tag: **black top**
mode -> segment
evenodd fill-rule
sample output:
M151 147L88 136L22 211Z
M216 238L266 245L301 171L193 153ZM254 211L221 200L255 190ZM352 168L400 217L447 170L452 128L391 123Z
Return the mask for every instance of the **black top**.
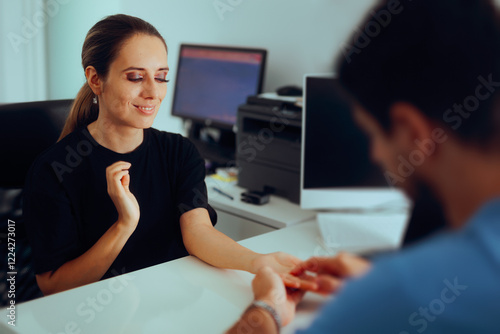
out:
M137 227L103 278L143 268L188 255L183 244L179 220L182 213L200 207L207 208L214 226L217 218L215 211L207 204L207 193L204 181L205 175L204 161L190 141L180 135L160 131L151 128L144 130L144 141L134 151L126 154L119 154L98 144L85 127L76 130L40 155L31 168L26 181L23 208L23 213L28 234L33 249L35 270L37 274L55 270L68 261L81 255L93 246L98 240L117 220L119 214L107 192L106 168L117 161L130 162L130 191L136 196L140 209L140 219Z

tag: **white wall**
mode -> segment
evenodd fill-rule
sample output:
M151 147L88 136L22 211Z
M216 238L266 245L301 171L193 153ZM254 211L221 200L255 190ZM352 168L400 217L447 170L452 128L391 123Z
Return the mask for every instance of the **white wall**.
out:
M169 49L169 65L171 69L170 78L174 80L179 46L182 42L262 47L268 50L268 63L264 91L270 91L287 84L296 84L301 85L304 74L314 72L328 72L332 70L334 55L343 41L362 18L366 11L375 1L372 0L223 0L218 2L227 5L231 9L222 13L214 8L215 0L144 0L139 3L134 0L122 0L121 5L124 13L141 17L154 25L166 39ZM181 123L179 119L170 116L173 86L171 86L154 126L169 131L180 131ZM231 7L228 3L238 4Z
M94 0L69 0L67 3L61 6L59 13L52 18L47 26L47 46L48 58L47 67L49 76L48 87L48 99L57 99L74 98L85 81L84 71L81 64L81 52L83 43L88 30L97 22L108 15L115 14L120 12L120 0L108 0L104 1Z
M43 99L74 98L84 79L80 61L81 48L86 33L91 26L104 16L120 12L138 16L153 23L165 37L170 49L171 79L175 78L178 45L183 42L223 44L260 47L270 50L266 81L264 88L269 91L286 84L300 84L304 73L330 71L332 62L341 42L348 36L367 10L376 0L152 0L85 0L0 0L0 74L4 80L0 80L0 103ZM177 132L181 130L180 120L169 116L172 96L172 86L155 124L158 128ZM47 15L47 21L34 30L27 26L34 23L34 17L55 2L59 4L58 9ZM23 31L31 35L16 49L8 37L10 32L23 36ZM228 10L221 14L214 8L214 3L226 4Z
M19 102L34 100L43 100L47 98L46 41L45 28L53 11L45 12L45 6L43 0L26 0L10 1L0 0L0 103Z
M0 103L18 102L65 98L73 98L83 82L84 78L80 63L80 56L82 44L86 33L93 24L106 15L120 12L120 0L99 1L95 0L80 1L76 0L0 0Z
M121 12L143 18L155 25L165 38L169 47L170 78L175 80L178 45L183 42L261 47L268 49L269 55L264 91L270 91L287 84L301 84L304 73L331 71L334 57L341 43L351 32L375 0L180 0L110 0L106 1L92 0L43 0L45 4L57 1L60 5L56 13L50 16L35 40L44 43L47 59L20 72L15 68L18 63L15 53L3 57L4 53L0 52L0 63L2 75L7 72L13 78L8 87L1 86L0 102L11 102L15 100L35 100L15 93L34 86L40 99L74 98L84 81L84 74L81 64L81 48L86 34L92 25L105 16ZM19 6L32 7L35 0L21 0L14 2L1 0L2 32L7 27L17 30L22 23L19 16L10 13L20 13ZM179 119L170 116L173 86L172 84L154 125L160 129L175 132L182 132L182 125ZM225 4L227 12L218 12L213 4ZM1 50L10 46L4 37L0 43ZM31 72L38 78L37 84L32 84ZM12 99L4 99L5 95L9 95Z

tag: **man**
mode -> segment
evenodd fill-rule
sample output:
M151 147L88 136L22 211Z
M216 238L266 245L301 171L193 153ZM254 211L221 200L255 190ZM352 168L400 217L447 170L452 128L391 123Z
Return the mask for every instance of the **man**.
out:
M500 34L496 7L488 0L387 0L371 13L350 47L344 49L338 72L341 83L356 103L354 117L370 138L372 145L372 158L382 167L390 184L403 188L414 199L422 189L430 189L442 206L448 225L448 230L394 254L380 257L371 264L353 255L342 254L334 258L312 258L302 264L291 273L313 282L316 293L338 293L333 300L325 305L311 325L304 333L500 333ZM263 268L253 280L255 300L230 333L277 333L280 326L290 322L304 291L285 289L282 279L269 268Z

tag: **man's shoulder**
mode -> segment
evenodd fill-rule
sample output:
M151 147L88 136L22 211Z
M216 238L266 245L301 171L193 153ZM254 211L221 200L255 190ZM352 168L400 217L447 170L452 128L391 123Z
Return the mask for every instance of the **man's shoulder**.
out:
M406 301L398 306L427 305L434 301L440 305L449 305L451 300L462 299L453 308L456 312L461 313L468 308L472 307L471 303L480 299L480 296L490 295L500 299L500 289L497 283L500 279L500 272L495 264L495 260L491 257L483 239L471 234L466 228L459 231L447 232L403 250L397 254L381 258L373 264L376 272L373 277L374 281L387 283L387 288L397 290ZM467 291L470 287L474 287L474 291Z
M482 240L470 235L465 229L458 231L448 231L435 236L402 250L398 253L385 257L381 257L375 264L387 266L391 270L394 275L400 275L403 280L410 281L418 280L420 282L432 281L438 278L443 279L450 275L455 275L461 273L469 277L471 268L482 269L487 269L488 265L484 260L484 249L482 244Z
M309 332L319 332L328 329L344 332L370 333L375 332L421 332L429 327L429 332L463 332L462 324L467 328L477 328L483 323L490 327L494 326L487 312L500 297L500 289L497 283L500 279L500 275L482 255L481 244L462 231L440 235L391 255L383 256L374 261L372 269L364 276L353 280L345 285L333 302L328 304ZM363 318L363 322L348 316L357 313ZM485 300L485 296L491 297L489 301ZM440 315L446 311L446 318Z

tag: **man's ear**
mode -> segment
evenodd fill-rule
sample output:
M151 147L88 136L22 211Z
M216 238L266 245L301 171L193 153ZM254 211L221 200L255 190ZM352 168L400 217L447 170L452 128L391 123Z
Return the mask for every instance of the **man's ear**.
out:
M85 74L89 87L91 88L95 95L100 95L102 91L102 86L103 84L97 73L96 69L92 66L88 66L85 70Z
M422 149L418 143L429 143L429 141L433 141L433 132L437 125L433 122L421 112L419 108L407 102L395 102L390 108L390 114L392 127L391 132L391 136L395 141L397 146L402 150L408 152L418 149ZM431 155L434 151L432 149Z

